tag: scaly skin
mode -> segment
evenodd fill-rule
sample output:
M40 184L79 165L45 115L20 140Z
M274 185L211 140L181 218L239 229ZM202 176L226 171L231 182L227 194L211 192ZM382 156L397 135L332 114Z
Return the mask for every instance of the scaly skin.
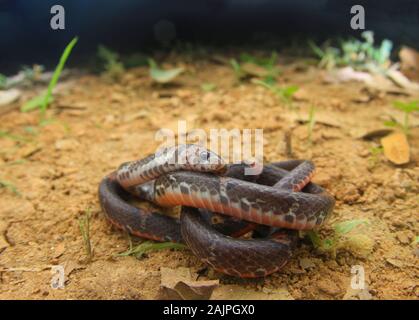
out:
M332 211L334 204L334 198L320 187L310 182L315 167L311 162L294 160L265 165L261 174L256 176L244 176L244 164L226 166L222 161L217 167L193 163L193 154L203 158L218 157L192 145L177 148L173 154L186 152L187 163L180 166L168 165L167 160L171 157L150 156L142 160L122 165L118 171L105 178L100 184L99 197L102 206L110 221L119 228L138 236L159 241L184 242L204 262L221 272L238 277L260 277L278 271L290 258L298 240L296 231L264 227L260 225L298 230L306 230L314 228L322 224ZM162 206L183 206L180 220L134 207L127 202L128 194L121 186L132 194ZM264 234L264 238L247 240L231 238L252 230ZM227 171L224 177L208 173L211 169L217 173Z

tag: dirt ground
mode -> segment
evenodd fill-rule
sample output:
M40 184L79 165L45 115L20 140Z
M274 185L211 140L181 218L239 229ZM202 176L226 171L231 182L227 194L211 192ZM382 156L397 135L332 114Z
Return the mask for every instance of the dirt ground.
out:
M124 162L148 155L161 143L153 138L159 128L177 129L178 120L186 120L188 129L233 128L264 128L264 157L268 162L292 157L313 160L318 169L314 180L332 193L337 201L332 218L320 229L322 237L330 236L336 223L353 219L366 219L368 223L356 229L364 244L360 246L347 241L338 246L334 252L316 250L307 239L303 241L291 261L283 270L264 279L248 280L238 279L211 272L204 272L200 279L220 279L220 287L233 285L244 290L266 293L286 292L289 299L418 299L418 251L419 127L413 127L409 139L411 146L411 162L404 166L394 166L380 153L375 155L371 150L379 145L379 140L368 141L360 138L363 133L382 128L389 115L402 116L392 105L393 100L407 101L419 98L380 93L363 100L369 94L362 83L326 84L323 80L324 71L305 64L303 60L281 59L279 85L296 85L300 87L291 106L280 100L269 91L248 81L237 83L231 67L207 60L183 62L182 57L171 57L170 65L183 65L187 70L172 86L156 86L151 82L146 66L128 70L119 82L111 82L97 75L78 75L61 82L53 103L47 115L55 120L39 127L39 112L22 113L17 108L0 116L2 130L30 139L26 142L0 138L0 179L14 183L20 195L7 188L0 188L0 299L156 299L159 295L161 267L175 268L185 267L196 273L206 267L188 250L179 251L165 250L147 253L142 259L115 256L129 248L127 236L110 226L99 206L97 191L101 178ZM87 262L79 221L89 207L91 211L90 234L93 250L93 261ZM356 291L350 289L353 265L364 266L367 289ZM64 289L51 288L51 265L64 265L66 277ZM311 146L308 141L307 117L313 104L316 110ZM217 88L209 93L201 89L201 84L206 82L216 83ZM291 150L286 142L291 136Z

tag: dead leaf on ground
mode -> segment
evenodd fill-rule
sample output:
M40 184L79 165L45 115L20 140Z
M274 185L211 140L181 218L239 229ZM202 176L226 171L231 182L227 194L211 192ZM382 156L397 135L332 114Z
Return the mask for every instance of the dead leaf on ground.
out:
M10 89L8 90L0 90L0 107L3 106L7 105L16 101L21 95L21 91L17 89Z
M60 243L54 248L54 252L53 257L56 258L60 257L65 251L65 245L62 241L62 243Z
M373 78L370 73L366 72L357 71L353 69L354 68L348 66L337 70L333 70L329 72L329 73L325 75L324 80L327 83L339 83L351 81L355 81L367 83L372 83L373 79Z
M398 86L407 90L416 92L419 91L419 84L415 82L411 81L403 74L398 70L395 70L391 69L387 71L386 75Z
M71 260L67 260L69 261L64 262L63 267L64 265L65 274L67 278L73 271L81 269L85 269L86 267L81 265L75 261Z
M251 290L253 289L247 289L241 286L237 285L223 285L214 290L211 300L292 300L294 299L291 295L286 288L280 288L272 290L265 288L261 291Z
M211 296L214 290L219 284L219 280L200 281L196 281L197 276L192 276L189 268L181 268L173 269L162 267L161 270L161 282L160 299L167 300L208 300Z
M397 259L391 258L387 258L386 261L393 266L400 268L403 268L404 267L404 263L401 261Z
M410 148L405 134L397 132L389 135L381 139L381 143L383 147L386 158L395 164L400 165L408 163L410 160Z
M419 81L419 52L412 48L405 46L403 46L399 53L400 62L401 66L401 70L406 76L412 80L417 81Z
M381 138L386 136L390 134L393 130L389 129L378 129L370 131L364 133L358 138L360 139L369 140L373 140L377 138Z

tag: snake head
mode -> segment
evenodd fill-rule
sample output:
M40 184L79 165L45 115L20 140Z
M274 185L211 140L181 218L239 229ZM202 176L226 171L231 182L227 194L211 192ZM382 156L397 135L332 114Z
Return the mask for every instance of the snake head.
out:
M196 145L188 145L186 149L186 158L188 165L192 171L197 171L206 172L223 173L227 170L227 166L223 158L214 152L202 146Z
M118 168L117 169L118 172L119 170L128 168L129 166L132 162L125 162L121 164L120 164Z

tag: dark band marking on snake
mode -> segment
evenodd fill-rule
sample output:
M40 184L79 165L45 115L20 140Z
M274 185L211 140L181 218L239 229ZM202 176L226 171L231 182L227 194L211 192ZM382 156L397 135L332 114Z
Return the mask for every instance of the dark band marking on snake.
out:
M99 189L100 203L108 218L117 227L137 236L158 241L171 241L184 243L204 262L221 272L238 277L256 277L265 276L279 270L289 261L298 239L296 230L308 230L320 226L332 212L334 204L334 198L322 188L310 181L314 171L314 164L309 161L291 160L265 165L262 172L255 176L246 176L244 172L245 164L227 165L214 153L196 145L184 145L145 158L141 160L123 164L118 170L102 180ZM156 211L137 208L127 201L130 196L126 190L138 197L166 207L181 205L182 209L180 220L160 214ZM239 236L252 229L256 235L260 229L264 238L252 239L236 239L231 236ZM215 217L219 217L220 223L215 222Z

